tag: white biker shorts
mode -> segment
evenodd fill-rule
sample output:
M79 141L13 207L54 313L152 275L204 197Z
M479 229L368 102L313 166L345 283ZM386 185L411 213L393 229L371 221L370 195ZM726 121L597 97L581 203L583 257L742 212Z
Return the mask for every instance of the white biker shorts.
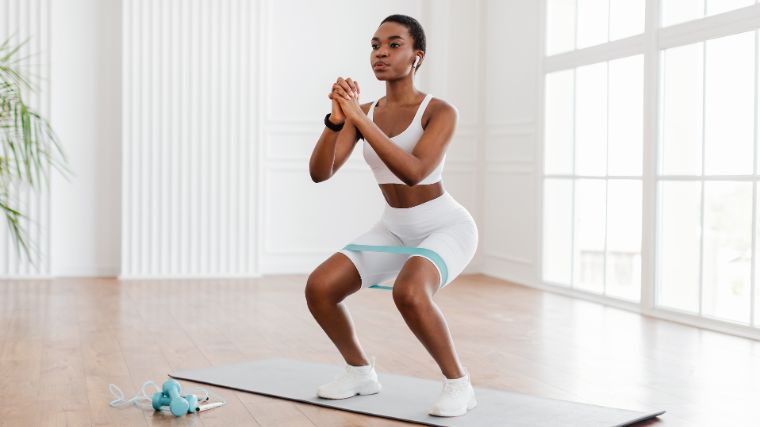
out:
M453 281L465 268L473 258L478 245L478 230L474 220L468 211L445 190L441 196L410 208L394 208L387 204L380 220L368 231L355 238L339 252L350 258L360 274L363 288L368 287L391 289L392 281L398 274L406 261L412 256L419 256L428 259L438 270L441 288Z

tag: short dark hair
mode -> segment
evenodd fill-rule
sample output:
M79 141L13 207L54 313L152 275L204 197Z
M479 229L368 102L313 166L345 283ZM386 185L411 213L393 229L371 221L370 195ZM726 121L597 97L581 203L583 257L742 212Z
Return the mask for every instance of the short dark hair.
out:
M416 50L426 51L426 37L422 26L415 18L405 15L397 14L386 17L380 24L387 22L394 22L405 26L414 40L413 48ZM418 70L422 64L418 64L417 69Z

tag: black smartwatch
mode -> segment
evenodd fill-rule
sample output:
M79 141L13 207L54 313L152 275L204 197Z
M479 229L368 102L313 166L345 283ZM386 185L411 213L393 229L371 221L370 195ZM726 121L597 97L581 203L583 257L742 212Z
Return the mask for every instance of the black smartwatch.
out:
M324 123L326 127L332 130L337 132L343 129L344 123L337 125L329 121L329 116L330 118L331 113L329 113L325 116L324 121Z

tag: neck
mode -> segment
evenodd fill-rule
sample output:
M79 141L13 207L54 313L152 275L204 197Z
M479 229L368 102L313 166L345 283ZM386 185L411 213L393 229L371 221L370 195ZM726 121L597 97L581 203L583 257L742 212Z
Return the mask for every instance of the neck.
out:
M416 104L420 92L415 89L411 77L390 81L386 81L386 104L395 105L401 105Z

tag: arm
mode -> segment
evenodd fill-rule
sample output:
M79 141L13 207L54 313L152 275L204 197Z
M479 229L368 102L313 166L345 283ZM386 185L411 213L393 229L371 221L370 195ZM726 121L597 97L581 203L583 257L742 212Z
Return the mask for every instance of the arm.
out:
M313 181L318 182L324 181L332 177L347 160L354 148L358 139L358 133L356 128L352 122L346 120L343 129L338 132L333 131L325 127L313 151L310 161L310 174ZM365 113L369 110L370 103L360 106Z
M352 151L357 139L355 127L349 126L344 113L338 102L339 96L349 100L349 93L358 97L359 89L358 83L351 79L345 80L339 77L333 87L332 91L327 97L332 100L332 110L328 120L336 124L344 123L343 129L337 132L325 127L312 153L309 165L310 176L314 182L320 182L329 179L345 161Z
M421 138L411 153L406 152L391 141L366 115L360 116L353 113L347 113L347 121L354 122L354 126L363 134L366 140L392 172L408 186L414 186L428 176L441 160L453 135L458 118L457 110L446 102L438 101L433 109L427 126ZM350 107L347 102L341 101L345 112Z
M334 160L333 174L335 174L344 163L348 160L359 139L359 132L352 122L346 120L344 127L339 134L336 146L335 161ZM365 116L367 113L371 104L372 103L367 103L361 106Z
M338 133L331 130L325 127L313 151L310 159L309 168L311 179L315 182L320 182L326 180L331 176L336 148L336 144Z

